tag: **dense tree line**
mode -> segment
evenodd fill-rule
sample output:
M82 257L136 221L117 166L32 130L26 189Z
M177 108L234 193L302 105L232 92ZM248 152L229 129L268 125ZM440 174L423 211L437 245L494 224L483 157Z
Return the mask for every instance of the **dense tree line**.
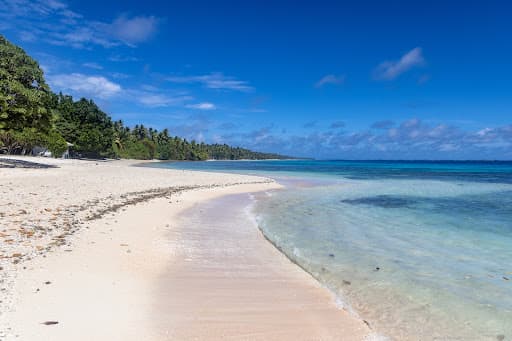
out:
M143 125L137 125L132 129L123 125L122 121L118 121L114 123L114 150L116 154L123 158L148 159L173 160L190 160L223 159L231 160L246 159L274 159L283 158L283 156L276 154L255 152L245 149L236 147L232 147L225 144L212 144L198 143L193 140L191 142L177 136L170 136L168 129L164 129L160 132L152 128L147 128Z
M43 73L37 62L25 53L21 48L14 45L0 35L0 153L19 154L30 154L35 146L47 147L53 155L60 156L71 143L70 152L72 156L83 157L115 157L139 159L188 160L227 159L231 160L242 159L255 159L284 158L276 154L261 153L222 144L205 144L170 135L167 129L160 131L140 125L131 128L124 125L122 121L113 122L110 116L104 112L91 100L83 98L77 101L68 95L52 93L45 81Z

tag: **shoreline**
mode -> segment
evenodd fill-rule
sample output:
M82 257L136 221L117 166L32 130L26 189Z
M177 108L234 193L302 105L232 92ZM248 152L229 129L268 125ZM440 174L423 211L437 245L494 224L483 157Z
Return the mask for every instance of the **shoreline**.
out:
M156 329L166 330L170 339L187 340L214 340L223 339L246 340L366 340L377 337L363 321L337 306L334 295L314 278L293 263L263 237L252 215L248 215L246 211L250 193L261 192L261 188L251 191L237 191L224 195L216 194L189 207L178 215L178 229L169 231L172 240L179 246L172 269L162 277L159 295L169 298L157 315L166 317L166 325ZM231 208L227 213L223 207Z
M226 195L236 193L248 193L277 188L277 184L271 180L259 177L245 175L162 170L144 167L128 167L136 163L132 161L115 161L103 164L57 160L62 168L45 170L45 174L57 171L61 177L63 168L70 168L74 171L81 168L90 168L85 171L92 174L99 168L111 168L106 173L115 178L120 176L119 171L131 173L122 193L116 183L117 193L113 187L103 191L110 194L95 203L99 205L106 197L109 202L100 214L89 221L81 222L77 229L64 238L65 242L56 246L45 256L36 256L31 260L17 262L26 269L18 269L15 279L14 299L8 313L2 313L3 326L10 325L17 331L39 337L47 332L50 339L69 339L72 334L79 330L83 334L75 334L75 339L85 339L84 331L91 331L92 316L99 315L97 308L85 309L99 292L110 291L110 295L102 296L104 301L113 303L106 307L116 307L115 316L106 317L109 327L101 328L101 320L94 323L101 331L108 334L108 330L116 330L116 335L96 334L101 339L115 339L124 331L128 332L123 339L138 336L138 339L166 339L165 335L160 334L152 326L142 327L151 314L148 309L152 290L149 284L156 273L173 266L173 255L159 246L158 252L154 250L154 242L166 240L162 233L174 229L177 215L187 209L188 205L218 200ZM172 179L174 186L161 187L148 194L140 190L142 186L133 186L129 180L134 175L139 176L143 174L153 176L152 182L173 176L181 178ZM89 278L91 269L107 267L109 262L117 265L111 267L108 276L120 276L119 283L128 283L124 291L114 290L115 285L104 283L100 285L97 280ZM142 259L152 259L152 266L139 265L133 277L126 277L126 273L134 270L125 261L137 255ZM138 226L126 229L131 224L156 225L148 237L142 237ZM41 170L15 170L24 177L38 177ZM261 234L261 240L289 262L289 269L298 268L262 237L261 231L255 227L256 231ZM365 336L372 333L366 325L347 314L346 318L361 323ZM90 298L80 304L69 305L69 300L80 300L77 296ZM142 307L145 312L119 308L126 306ZM48 309L58 309L61 313L53 317ZM147 278L140 278L139 271L149 271ZM137 193L139 198L126 197L126 192ZM100 180L107 180L108 176L99 171ZM16 189L36 192L29 184L27 188ZM169 192L170 188L176 189L180 183L179 193ZM87 291L91 285L96 288L96 294ZM61 321L63 317L74 318L66 323ZM318 292L327 292L327 288L317 287ZM121 239L131 237L131 242L121 242ZM46 322L60 322L54 325L40 324ZM9 177L3 176L2 181L9 183ZM2 175L14 171L2 169ZM15 339L11 332L4 331L5 336L9 335ZM116 235L119 239L117 243L111 244ZM135 323L136 328L130 327L129 320ZM139 214L128 219L122 218L134 214ZM8 271L13 269L3 269L2 276ZM118 203L120 197L125 203ZM168 221L162 227L162 220ZM38 162L46 161L37 157ZM164 213L169 215L163 220ZM325 300L326 305L333 303ZM53 202L59 202L60 197Z

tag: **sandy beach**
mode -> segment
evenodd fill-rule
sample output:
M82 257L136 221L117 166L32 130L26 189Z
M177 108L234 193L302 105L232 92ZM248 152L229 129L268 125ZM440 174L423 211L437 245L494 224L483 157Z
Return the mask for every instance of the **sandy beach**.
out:
M369 338L372 332L364 322L336 306L334 297L314 279L290 261L265 240L257 226L244 212L230 211L251 193L278 189L280 185L269 179L251 176L135 167L133 161L101 162L22 158L27 161L50 163L58 167L42 169L20 168L0 168L0 264L1 292L0 339L27 340L261 340L361 340Z

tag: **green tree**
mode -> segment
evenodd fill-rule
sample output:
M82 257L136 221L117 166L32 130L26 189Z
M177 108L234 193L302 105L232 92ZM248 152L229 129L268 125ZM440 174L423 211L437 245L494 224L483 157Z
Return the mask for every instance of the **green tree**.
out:
M57 132L55 131L50 131L46 137L46 140L44 144L52 154L53 157L60 157L67 149L68 148L67 143L63 137Z
M7 131L21 131L26 128L33 128L46 133L51 127L52 114L50 104L50 90L44 80L43 72L36 61L26 54L24 50L12 44L0 35L0 130Z
M74 102L71 96L65 96L59 93L58 98L56 128L59 133L63 136L65 140L73 144L73 150L85 156L93 157L111 155L114 139L114 126L110 117L100 109L93 101L83 98L78 101Z
M0 131L0 149L3 148L9 154L21 154L23 155L31 152L32 148L37 145L44 146L46 138L43 134L38 132L33 128L26 128L21 131Z

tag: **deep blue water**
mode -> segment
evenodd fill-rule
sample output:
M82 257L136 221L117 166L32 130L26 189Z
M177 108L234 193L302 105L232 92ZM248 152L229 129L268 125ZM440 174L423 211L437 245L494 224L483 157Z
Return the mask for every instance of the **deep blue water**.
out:
M286 185L286 189L260 196L255 209L261 230L284 252L338 295L340 304L352 310L366 320L380 333L398 339L458 339L488 340L512 339L512 162L340 161L290 160L286 161L185 162L150 164L159 167L258 174L272 177Z
M288 173L295 174L324 175L344 177L350 179L420 179L443 180L454 180L483 182L512 183L512 161L385 161L341 161L335 160L331 161L305 160L272 160L268 161L217 161L195 162L175 162L152 164L150 166L167 167L178 169L239 172L255 174Z

